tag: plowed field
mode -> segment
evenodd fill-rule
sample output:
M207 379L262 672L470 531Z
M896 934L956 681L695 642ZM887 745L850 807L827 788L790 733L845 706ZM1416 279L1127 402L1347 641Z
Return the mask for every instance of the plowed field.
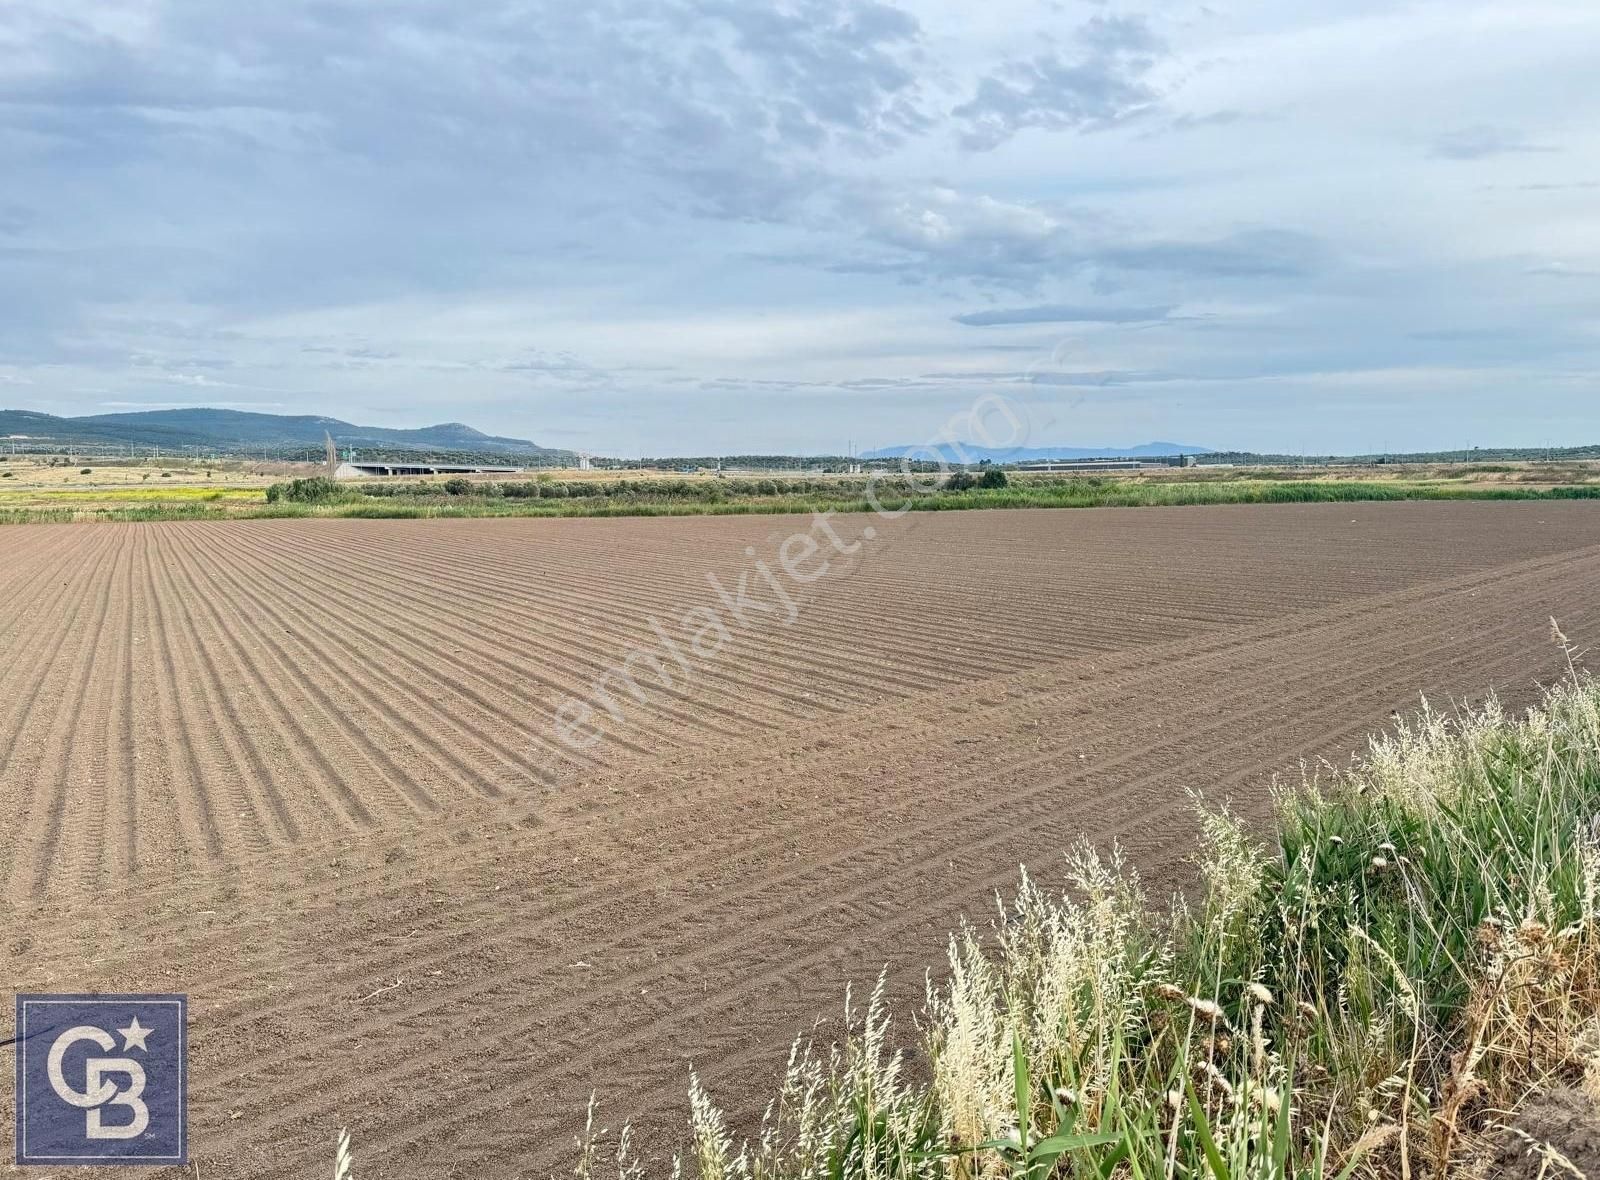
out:
M1547 637L1551 615L1579 645L1600 639L1600 508L1583 504L1420 503L834 517L837 545L801 518L232 522L6 528L0 535L0 957L12 990L188 992L191 1006L191 1152L205 1176L305 1176L327 1170L336 1128L354 1129L361 1176L533 1176L564 1170L592 1088L613 1127L631 1117L654 1152L680 1146L690 1065L736 1114L758 1113L795 1037L888 965L896 998L914 1001L960 915L983 916L1023 863L1050 881L1062 848L1079 835L1120 843L1157 887L1180 884L1192 837L1187 788L1262 808L1271 776L1315 757L1342 760L1423 692L1440 704L1498 689L1512 702L1564 666ZM804 580L783 574L778 547L798 531L822 541ZM578 743L562 738L561 708L590 713ZM745 622L707 577L730 594L749 584ZM690 649L688 617L717 650Z

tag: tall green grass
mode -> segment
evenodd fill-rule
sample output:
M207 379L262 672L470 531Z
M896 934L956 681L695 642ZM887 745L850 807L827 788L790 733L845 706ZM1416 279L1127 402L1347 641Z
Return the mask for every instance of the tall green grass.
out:
M1494 705L1458 718L1427 709L1383 738L1351 772L1283 791L1271 829L1259 833L1224 808L1199 805L1198 891L1158 912L1121 858L1084 846L1069 853L1070 891L1052 896L1027 877L990 929L966 926L950 939L947 973L929 987L916 1060L892 1052L881 988L855 1013L849 1039L827 1050L800 1042L757 1136L737 1143L712 1096L691 1078L691 1151L681 1170L705 1180L1027 1177L1205 1177L1220 1179L1454 1176L1481 1160L1519 1106L1546 1087L1565 1083L1600 1096L1600 685L1575 671L1536 708L1514 719ZM578 1173L598 1174L600 1156L588 1142ZM624 1177L642 1174L625 1149L615 1164Z
M862 492L863 481L846 482L829 492L816 480L808 492L768 494L758 489L775 481L728 481L715 497L698 499L630 489L626 481L614 481L595 494L555 498L462 494L424 494L411 487L402 494L367 495L341 484L329 500L297 500L280 492L276 499L242 503L213 491L200 500L97 507L58 505L0 508L0 523L261 518L304 516L352 518L589 517L803 514L818 511L857 513L908 506L914 511L949 511L1000 508L1065 508L1464 500L1541 501L1600 498L1600 485L1568 485L1551 488L1442 482L1234 479L1223 481L1142 481L1092 476L1081 478L1034 478L1014 480L1008 488L912 493L890 480L881 489L876 502Z
M1424 500L1538 500L1600 497L1600 486L1575 486L1550 489L1481 485L1339 481L1191 483L1141 482L1092 478L1021 484L1006 488L910 494L887 485L875 503L857 489L844 487L836 494L816 490L800 495L765 495L732 485L722 499L697 500L628 492L558 499L526 499L483 496L367 497L315 508L316 515L372 517L389 516L464 517L500 516L583 517L769 514L805 514L813 511L868 512L880 505L891 510L907 505L918 512L1006 508L1118 507Z

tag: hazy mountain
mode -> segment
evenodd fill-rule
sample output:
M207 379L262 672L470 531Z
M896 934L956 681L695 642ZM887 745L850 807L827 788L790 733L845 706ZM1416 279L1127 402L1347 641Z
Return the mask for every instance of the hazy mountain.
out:
M193 408L96 415L70 418L25 411L0 410L0 439L13 434L69 443L212 450L225 453L253 450L279 450L322 447L325 432L342 448L518 454L522 455L558 453L528 440L488 435L462 423L447 423L414 429L396 429L361 426L328 417L310 415L288 416L207 408Z
M947 462L978 462L986 459L997 463L1060 459L1168 457L1183 454L1210 454L1216 448L1163 442L1151 442L1131 447L1080 447L1070 446L991 448L965 444L948 443L940 444L938 449ZM933 448L924 445L885 447L863 453L859 458L868 459L895 458L932 459Z

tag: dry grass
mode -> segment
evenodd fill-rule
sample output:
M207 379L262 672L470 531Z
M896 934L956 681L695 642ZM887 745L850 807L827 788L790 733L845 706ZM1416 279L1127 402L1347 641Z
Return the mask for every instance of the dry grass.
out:
M1053 897L1027 879L986 930L970 925L951 938L945 979L928 987L922 1083L888 1044L880 990L854 1016L850 1039L826 1049L801 1042L756 1138L737 1143L713 1099L691 1078L693 1151L680 1170L710 1178L893 1177L968 1180L991 1177L1439 1177L1477 1173L1519 1106L1554 1084L1583 1087L1600 1099L1600 687L1573 665L1571 679L1524 716L1508 718L1496 706L1455 718L1426 708L1349 772L1284 791L1269 844L1223 808L1203 807L1199 899L1156 913L1130 867L1087 846L1070 853L1071 890ZM592 1126L578 1175L600 1172ZM627 1149L613 1161L623 1177L640 1174ZM1560 1145L1535 1145L1559 1175Z

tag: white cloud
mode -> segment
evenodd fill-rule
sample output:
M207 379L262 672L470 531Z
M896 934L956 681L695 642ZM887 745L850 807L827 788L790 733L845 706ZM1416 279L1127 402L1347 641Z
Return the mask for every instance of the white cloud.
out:
M389 425L460 416L487 430L607 449L615 432L645 434L651 451L812 445L837 448L836 433L918 439L987 383L1028 391L1103 442L1161 435L1273 447L1350 433L1348 390L1383 398L1395 445L1424 446L1462 397L1490 430L1489 388L1519 389L1499 420L1507 442L1570 421L1600 360L1594 329L1600 103L1589 79L1600 48L1600 9L1556 0L1274 3L902 0L615 0L451 5L430 0L294 0L250 8L182 0L12 0L0 9L0 145L9 178L0 218L0 382L22 408L90 412L109 397L139 405L212 389Z

